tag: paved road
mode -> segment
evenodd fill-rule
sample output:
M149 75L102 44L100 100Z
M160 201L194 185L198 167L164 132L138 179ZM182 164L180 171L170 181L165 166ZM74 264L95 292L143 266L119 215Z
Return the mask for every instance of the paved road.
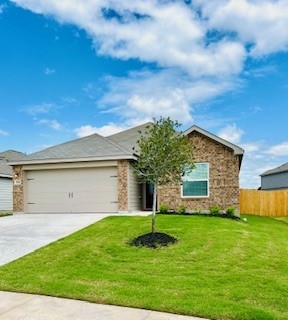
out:
M0 320L63 320L202 320L199 318L191 317L153 311L115 306L96 304L75 300L65 299L43 296L18 293L4 292L0 292Z
M0 266L12 261L32 252L41 247L55 241L79 230L110 215L108 214L14 214L13 216L3 217L0 218Z

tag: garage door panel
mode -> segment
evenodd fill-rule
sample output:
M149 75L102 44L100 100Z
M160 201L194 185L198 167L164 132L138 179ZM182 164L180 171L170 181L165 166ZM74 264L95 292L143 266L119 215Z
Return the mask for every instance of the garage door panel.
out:
M54 170L28 171L26 175L27 177L26 184L27 188L26 203L26 212L35 212L118 212L118 188L117 167L106 167L104 168L70 169L64 170Z

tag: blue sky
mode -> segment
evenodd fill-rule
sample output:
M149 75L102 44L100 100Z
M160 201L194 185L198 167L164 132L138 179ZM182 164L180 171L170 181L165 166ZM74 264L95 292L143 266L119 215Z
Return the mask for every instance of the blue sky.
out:
M288 161L287 109L288 93L288 2L283 0L210 0L180 1L158 0L145 1L87 0L0 0L0 151L11 149L31 153L49 146L97 132L105 136L161 116L169 116L181 122L184 129L195 124L244 148L245 154L240 177L240 187L255 188L260 186L259 173Z

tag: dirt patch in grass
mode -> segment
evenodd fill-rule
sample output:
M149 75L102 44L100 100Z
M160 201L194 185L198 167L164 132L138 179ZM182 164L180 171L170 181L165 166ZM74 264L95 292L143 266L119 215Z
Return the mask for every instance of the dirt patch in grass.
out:
M130 244L133 246L141 247L144 246L149 248L153 248L166 247L169 245L177 243L178 239L165 233L156 232L154 233L150 232L152 233L149 233L145 234L133 239Z

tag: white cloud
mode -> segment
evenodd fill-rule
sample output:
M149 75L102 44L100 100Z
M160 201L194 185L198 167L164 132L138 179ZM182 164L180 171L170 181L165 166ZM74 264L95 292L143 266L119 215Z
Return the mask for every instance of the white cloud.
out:
M118 114L125 122L127 119L150 118L163 116L165 117L169 116L182 122L188 122L192 120L189 102L184 89L176 83L173 84L173 76L168 70L161 72L150 72L146 71L130 73L128 77L124 78L110 77L106 78L106 82L108 90L98 102L107 112L112 112Z
M259 151L262 144L262 142L251 142L249 143L240 143L241 149L242 147L245 151L245 154L250 153L258 152Z
M6 131L0 129L0 136L9 136L10 134Z
M47 75L51 75L55 73L57 71L54 69L46 67L44 70L44 74Z
M98 54L106 55L126 60L132 58L147 62L155 62L159 67L178 68L194 77L205 76L212 76L221 77L241 72L247 55L260 56L288 49L288 4L287 0L196 0L189 4L179 1L168 1L100 0L91 0L87 1L77 0L11 0L17 5L37 13L53 17L61 23L73 24L85 31L91 38Z
M111 135L122 131L127 129L129 128L124 125L122 127L121 125L117 125L113 123L109 123L108 125L105 125L101 127L95 127L91 125L84 125L77 128L74 131L78 137L83 137L91 135L96 133L100 135L105 136Z
M75 129L74 131L78 137L83 137L91 135L95 133L97 133L97 129L99 128L95 127L91 126L93 125L85 125L81 126Z
M266 152L267 153L272 155L281 156L288 156L288 141L286 141L281 143L270 147Z
M37 123L41 125L46 125L51 128L55 130L60 130L61 128L61 127L60 123L56 120L42 119L43 120L39 120Z
M261 185L261 180L260 175L266 171L274 168L284 163L280 158L273 155L267 155L264 148L259 148L259 150L252 152L245 152L241 168L240 175L240 188L259 188Z
M122 121L137 119L150 119L154 117L164 116L168 116L185 124L190 124L193 120L193 106L220 95L235 88L229 80L215 81L209 79L197 80L192 80L181 72L171 69L155 71L144 70L136 72L130 72L125 78L117 77L107 77L101 80L101 84L106 86L104 95L97 101L97 105L102 108L103 112L111 112L117 114ZM85 87L86 93L90 98L95 99L96 94L93 94L93 87L91 84ZM95 85L97 91L98 84Z
M261 180L259 176L261 174L268 170L272 169L286 162L285 155L287 158L288 152L288 141L281 144L272 146L267 146L264 141L259 141L257 142L241 143L240 145L245 151L244 155L243 162L240 173L240 187L245 188L258 188L261 184Z
M236 144L240 142L241 138L244 133L244 131L237 127L236 124L231 124L233 125L228 125L224 128L222 129L218 132L218 136L226 140Z
M130 72L126 78L107 77L104 82L107 88L97 104L105 112L115 113L122 122L145 117L169 116L185 124L190 123L195 118L193 112L196 105L234 89L240 84L237 77L243 70L244 63L249 55L263 55L281 50L286 50L288 42L287 23L287 1L281 0L270 1L226 0L196 0L188 4L183 1L176 1L92 0L87 1L77 0L12 0L15 4L36 13L52 17L61 23L72 24L85 31L91 39L97 55L105 55L125 60L132 58L158 66L157 71L147 71ZM87 85L86 92L93 100L99 99L99 92L94 93ZM237 142L237 134L231 138Z
M285 0L257 0L253 1L245 0L212 0L208 1L204 0L195 0L203 11L208 20L209 27L225 32L235 32L238 38L243 44L252 46L251 51L252 55L256 56L260 56L288 49L288 2Z
M53 103L48 103L44 102L44 103L36 105L31 106L26 108L25 111L29 114L34 116L40 114L47 114L59 108L60 107Z
M145 118L141 118L127 119L127 120L119 124L117 124L113 122L108 123L107 125L102 125L104 126L97 127L90 125L84 125L77 128L74 131L78 137L82 137L97 133L105 137L114 134L143 124L154 120L151 118Z
M174 119L178 119L182 122L191 121L192 118L189 111L189 105L184 93L181 89L177 88L175 90L171 91L170 96L166 97L163 96L159 99L153 96L148 97L142 96L136 94L129 98L127 102L127 106L129 107L129 113L137 114L143 114L143 116L152 116L158 118L161 116L166 117L170 116Z
M141 1L127 0L123 1L109 0L92 0L88 1L74 0L59 1L55 0L13 0L13 2L22 7L31 10L36 13L52 16L62 23L73 24L86 31L92 39L95 48L99 54L112 56L124 60L134 58L147 62L156 62L159 67L176 67L193 76L207 75L212 76L225 76L241 72L246 55L245 48L239 40L223 38L218 41L208 42L206 36L209 27L206 20L200 18L193 6L174 1Z

